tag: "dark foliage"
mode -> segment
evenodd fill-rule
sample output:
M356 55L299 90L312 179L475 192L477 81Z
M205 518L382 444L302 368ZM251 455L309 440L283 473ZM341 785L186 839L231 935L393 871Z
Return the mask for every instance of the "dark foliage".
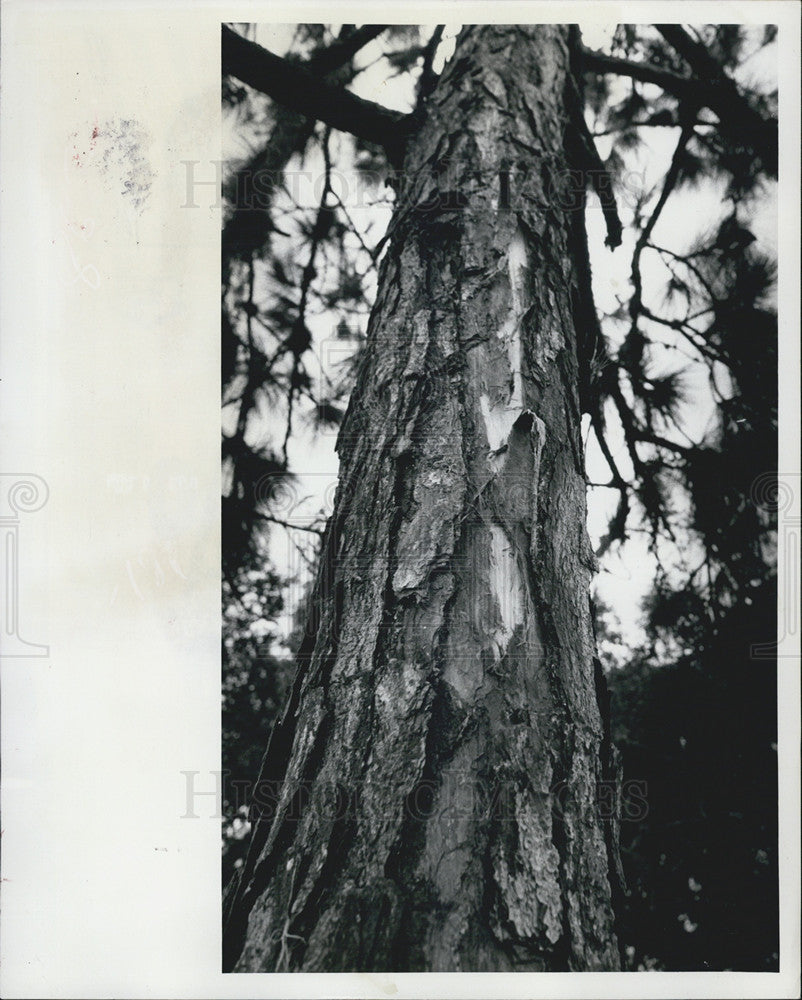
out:
M778 902L776 662L753 654L757 639L771 640L776 628L776 588L769 579L753 591L750 604L732 609L721 618L714 635L700 603L673 595L658 609L654 629L671 629L683 639L689 651L669 664L661 664L647 651L641 651L626 668L609 673L614 738L622 754L626 791L621 828L623 861L630 891L619 917L630 968L655 966L671 971L776 971L778 967Z
M282 609L282 582L272 571L241 571L236 578L236 589L225 580L223 586L222 714L223 829L223 885L227 883L247 849L250 827L247 821L247 807L273 723L284 701L293 668L291 656L275 642L275 628L271 625Z

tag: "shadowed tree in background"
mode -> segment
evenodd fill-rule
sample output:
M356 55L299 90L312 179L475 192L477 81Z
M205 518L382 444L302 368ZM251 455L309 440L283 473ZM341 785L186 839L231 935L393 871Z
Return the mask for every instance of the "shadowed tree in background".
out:
M610 54L591 52L567 26L466 26L440 76L432 68L444 32L409 28L299 26L293 54L283 60L228 27L223 28L224 99L255 119L264 143L229 177L223 247L224 605L239 601L265 563L264 528L282 528L276 501L291 476L286 448L299 416L336 424L351 394L338 442L341 481L325 533L292 688L250 796L253 837L225 898L224 967L244 971L616 969L621 963L614 911L627 966L722 968L734 962L720 941L739 891L759 892L768 928L776 928L776 790L772 664L749 661L750 630L730 627L741 607L755 608L754 628L771 617L774 510L754 502L754 483L776 467L776 325L770 299L774 270L747 226L756 191L776 173L775 95L745 89L732 75L748 52L771 42L734 27L620 27ZM611 478L596 487L619 495L600 556L642 530L660 568L650 602L647 644L613 673L613 726L631 773L648 781L649 817L624 830L624 858L636 892L625 896L619 862L620 779L602 665L596 656L588 591L596 562L586 532L583 412ZM676 148L657 188L635 192L630 296L601 327L591 294L584 206L588 186L600 198L610 248L622 244L616 197L644 130L671 130ZM331 182L333 129L354 135L359 163L388 177L395 201L388 235L378 245L357 228ZM347 332L367 307L368 271L379 261L378 286L366 336L356 336L355 382L345 378L321 395L309 374L312 312L335 309ZM725 212L712 233L691 233L682 252L653 242L657 223L673 193L710 178L722 178ZM416 74L414 110L403 115L360 99L345 88L360 72L354 57L377 38L391 72ZM313 149L322 167L319 204L287 233L275 204L287 163ZM700 766L708 782L737 744L734 718L716 746L708 723L722 691L728 713L752 702L747 751L712 812L704 779L689 787ZM274 673L247 678L258 658L229 633L225 676L245 678L261 734L281 699ZM707 370L716 408L707 432L694 440L681 427L688 380L672 355ZM712 886L704 850L724 828L741 836L744 866L757 858L759 882L745 890L740 868L721 867ZM667 771L677 748L659 745L663 712L687 757L683 795L667 795ZM667 276L663 309L643 290L642 267L651 257ZM753 943L749 967L771 968L777 936L769 929ZM764 788L741 825L730 816L744 779ZM683 878L690 897L660 956L659 943ZM657 848L677 849L693 828L693 843L661 882ZM253 782L253 744L231 722L224 730L250 759L242 768ZM283 412L283 434L259 438L260 413ZM613 142L604 164L587 128ZM701 924L706 927L692 956L682 944ZM612 634L601 613L600 638Z

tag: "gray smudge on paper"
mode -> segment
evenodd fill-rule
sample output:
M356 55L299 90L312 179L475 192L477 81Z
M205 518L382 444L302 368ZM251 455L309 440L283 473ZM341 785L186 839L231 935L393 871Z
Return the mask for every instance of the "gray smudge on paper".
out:
M155 174L144 152L152 140L146 130L135 119L117 119L92 129L92 139L98 150L98 154L95 158L101 173L113 182L120 183L120 193L129 199L136 211L141 213L149 196Z

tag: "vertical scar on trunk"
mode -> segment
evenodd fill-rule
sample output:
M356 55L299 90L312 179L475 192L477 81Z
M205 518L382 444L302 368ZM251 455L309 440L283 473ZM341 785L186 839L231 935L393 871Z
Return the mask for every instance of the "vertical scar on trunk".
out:
M507 371L502 375L497 365L491 375L496 379L496 384L488 387L491 391L480 396L480 404L490 452L488 463L492 471L497 472L504 464L502 452L507 444L511 430L524 409L523 392L523 375L522 326L529 302L528 276L530 264L525 234L519 223L512 238L507 255L507 274L511 295L511 303L507 316L496 334L505 349Z

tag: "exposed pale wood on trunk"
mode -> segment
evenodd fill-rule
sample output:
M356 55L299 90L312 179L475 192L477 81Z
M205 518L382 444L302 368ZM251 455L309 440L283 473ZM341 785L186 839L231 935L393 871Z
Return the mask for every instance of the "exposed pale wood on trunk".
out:
M315 595L316 605L287 714L274 733L259 792L261 811L250 857L228 900L227 963L238 971L464 971L617 969L606 832L598 807L606 749L594 682L594 651L587 597L593 559L586 532L585 486L579 423L577 348L570 296L577 280L571 245L578 219L557 192L570 166L565 151L568 30L558 26L465 28L407 153L391 244L383 263L366 356L340 439L341 480Z

